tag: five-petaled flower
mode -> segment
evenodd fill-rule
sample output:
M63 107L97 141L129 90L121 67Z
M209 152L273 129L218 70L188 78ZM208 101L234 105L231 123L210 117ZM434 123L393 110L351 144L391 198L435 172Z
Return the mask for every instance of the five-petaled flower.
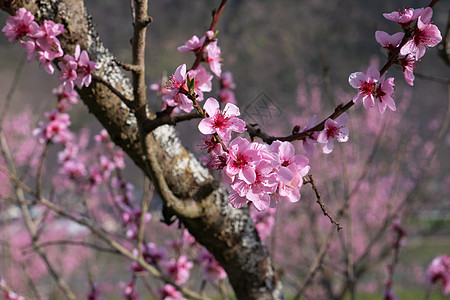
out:
M217 100L213 98L210 98L205 101L204 108L207 113L209 117L202 119L198 126L199 131L204 134L212 134L217 133L220 138L226 143L231 140L231 132L233 131L241 133L246 130L244 121L236 117L240 115L239 109L235 104L227 103L223 111L220 110L219 104Z
M323 149L323 153L327 154L332 152L334 145L334 138L339 142L347 142L348 140L349 131L346 125L348 118L347 114L343 113L334 120L329 118L325 121L324 128L319 134L317 138L317 142L324 144Z

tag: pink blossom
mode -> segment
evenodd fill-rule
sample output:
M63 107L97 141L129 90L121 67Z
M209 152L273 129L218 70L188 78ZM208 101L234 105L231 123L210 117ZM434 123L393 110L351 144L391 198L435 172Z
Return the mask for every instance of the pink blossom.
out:
M30 39L27 41L21 40L20 43L20 47L25 48L25 49L27 53L27 61L29 62L35 57L36 47L37 47L35 39Z
M327 154L331 153L334 147L334 139L337 139L338 142L346 142L348 139L349 131L346 125L348 118L347 114L345 112L334 120L330 119L330 118L325 121L324 128L319 134L316 140L320 143L325 144L323 147L323 153Z
M250 210L250 214L252 218L256 228L262 240L265 240L271 234L273 227L275 223L275 219L274 216L276 212L276 208L270 207L264 211L260 211L253 209Z
M226 279L227 275L225 271L221 266L215 259L214 257L207 249L203 248L198 255L197 259L200 263L200 267L203 272L203 280L211 281L217 284L221 280Z
M235 176L249 184L253 183L256 178L256 174L254 168L255 163L260 160L257 149L252 149L249 141L243 138L238 136L234 140L230 142L228 149L229 149L229 154L226 168L224 169L227 176L231 179Z
M24 8L19 8L14 16L9 16L6 21L6 25L4 26L2 30L10 42L16 42L17 40L21 40L25 37L29 37L31 35L35 33L39 30L39 26L34 20L34 16L28 11Z
M375 34L376 39L379 44L380 44L389 51L391 52L395 50L400 44L403 39L404 35L404 33L402 32L398 32L392 35L390 35L387 33L383 31L376 31Z
M450 294L450 255L442 255L433 259L429 266L426 272L426 276L428 284L432 284L440 282L443 284L443 294L446 295Z
M148 262L154 264L158 264L160 261L168 259L168 255L165 247L158 247L153 243L151 242L146 245L146 252L145 250L146 255L144 256Z
M407 24L417 19L422 12L423 8L416 9L410 8L405 8L402 10L400 10L389 13L384 13L383 16L387 19L396 22L400 24Z
M139 296L135 286L135 280L133 277L128 284L124 287L123 296L128 300L139 300L141 299L140 296Z
M404 78L408 85L413 86L415 77L414 74L414 70L416 67L416 60L413 56L409 55L408 55L404 58L399 59L399 63L400 65L403 69Z
M314 152L314 145L316 142L318 133L314 132L313 134L307 136L303 141L303 146L304 150L309 157L312 157ZM317 115L313 115L309 120L307 124L302 130L302 132L304 132L310 129L315 125L316 121Z
M179 291L176 290L173 286L169 284L165 284L163 288L157 291L161 297L161 300L186 300Z
M64 139L70 125L70 118L68 114L62 113L56 110L53 111L44 115L49 119L49 122L47 123L40 122L40 128L34 130L33 133L40 136L42 142L54 138L56 142L58 142Z
M231 140L231 131L242 133L246 130L245 126L247 126L243 120L236 118L240 115L239 108L233 104L227 103L223 111L220 110L219 102L214 98L210 98L205 101L204 110L208 113L209 117L202 119L198 126L199 131L204 134L210 134L217 133L220 138L226 143Z
M209 64L211 71L215 74L220 77L221 75L221 62L220 64L221 56L220 58L221 52L220 47L217 46L217 42L213 42L209 43L206 50L207 50L207 61Z
M64 63L62 61L57 64L60 68L59 78L61 82L63 82L64 89L69 93L73 91L74 86L74 82L77 78L77 72L78 64L73 60L69 60Z
M185 43L185 45L180 46L176 49L180 52L185 53L192 51L195 52L201 51L200 50L203 45L205 41L205 36L204 36L200 39L195 35Z
M194 70L190 70L187 72L191 80L194 80L194 91L198 96L197 101L202 101L204 100L203 96L203 92L210 92L212 88L212 81L213 75L210 73L206 71L206 70L203 66L199 66Z
M295 155L295 147L289 142L274 141L270 146L269 149L271 152L277 154L279 159L278 165L277 175L277 179L283 182L287 182L291 181L293 177L293 173L290 167L297 168L297 167L304 168L309 162L308 158L302 155Z
M220 84L222 89L234 89L236 86L233 80L233 77L231 72L227 71L225 72L223 72L219 79L220 80Z
M270 194L272 194L276 191L278 182L277 179L277 174L272 172L274 168L273 162L265 160L260 160L255 166L253 170L255 174L255 179L250 183L235 177L231 185L233 190L230 194L228 200L233 207L238 208L242 207L249 202L252 202L255 207L259 210L263 210L269 207L271 200Z
M188 112L192 111L193 107L193 102L186 95L189 91L187 87L187 80L186 65L184 64L178 67L173 75L169 79L167 83L167 87L169 94L164 96L163 95L163 100L164 104L172 107L179 106L183 111Z
M429 7L427 7L418 19L417 24L417 29L412 38L401 48L400 53L402 55L406 55L410 54L415 57L416 60L420 59L425 53L427 47L433 47L440 43L442 39L441 34L437 26L432 24L428 23L431 17L432 13L432 9Z
M220 101L221 102L226 103L237 104L237 103L234 92L232 90L228 89L223 89L219 91L218 98Z
M273 207L281 201L296 202L300 200L300 189L303 184L303 177L307 175L310 169L308 165L309 159L302 155L295 155L295 149L292 143L275 141L271 146L272 151L279 154L280 162L280 169L278 173L278 188L276 193L272 195L272 201L271 206ZM290 177L286 176L280 176L280 171L284 169L286 174L290 173Z
M67 176L72 180L79 180L86 176L86 169L84 164L79 161L71 160L65 161L61 169L61 172Z
M90 61L89 56L86 50L82 50L80 54L80 47L81 46L77 45L75 51L75 53L74 58L77 63L77 77L75 82L78 88L82 88L83 85L87 87L90 85L92 78L92 74L96 67L96 62L92 61Z
M51 75L54 73L54 67L52 63L52 60L47 59L44 52L42 51L38 51L38 60L40 63L41 67L43 67L46 72Z
M393 77L387 78L389 79L384 80L384 75L380 78L380 82L377 85L376 91L375 93L375 97L378 101L378 105L380 113L382 114L386 111L386 107L388 107L393 111L397 110L396 109L395 103L392 97L394 90L394 79Z
M59 41L56 37L57 36L65 32L64 25L55 23L49 20L45 20L41 26L39 31L31 35L32 37L36 38L36 45L40 47L39 51L41 51L46 59L51 61L58 57L62 57L64 54Z
M177 285L181 285L185 284L188 280L190 276L190 270L193 266L192 262L188 260L187 256L181 255L178 260L172 259L168 261L161 263L161 266L164 274L170 276L174 280Z
M102 129L99 134L98 134L94 136L94 140L98 143L100 143L105 142L109 140L109 136L108 132L104 129Z
M359 91L355 97L354 95L353 102L357 103L362 100L365 108L368 109L373 107L375 103L375 99L374 96L376 92L377 83L380 78L380 74L376 67L369 67L366 74L361 72L357 72L350 74L349 78L349 82L352 87L358 89Z

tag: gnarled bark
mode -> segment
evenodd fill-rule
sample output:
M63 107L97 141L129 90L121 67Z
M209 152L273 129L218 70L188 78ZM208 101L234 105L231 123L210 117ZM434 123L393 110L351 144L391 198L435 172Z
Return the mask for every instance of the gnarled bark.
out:
M133 93L131 83L113 59L113 55L102 44L85 9L83 0L39 0L27 2L18 0L0 0L0 8L11 13L24 6L34 14L39 22L46 19L64 24L67 31L60 38L63 50L67 53L73 53L77 44L88 51L91 59L96 61L99 67L94 75L101 80L94 80L90 86L79 91L81 97L91 113L101 122L115 143L123 149L143 172L152 179L162 178L163 184L156 186L166 204L166 213L176 215L185 225L193 236L211 252L226 270L237 297L241 299L283 299L282 286L273 267L267 251L260 239L249 215L248 209L232 209L227 200L227 192L214 179L207 169L202 166L196 158L183 147L176 136L174 127L167 125L161 126L144 138L139 137L138 123L135 116L120 98L115 95L107 85L112 86L132 101ZM141 144L141 140L146 143L145 148Z

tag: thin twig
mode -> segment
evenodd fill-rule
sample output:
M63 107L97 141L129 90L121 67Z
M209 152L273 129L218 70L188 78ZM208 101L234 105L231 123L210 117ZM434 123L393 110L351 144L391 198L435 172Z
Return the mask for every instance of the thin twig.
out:
M214 9L212 12L212 19L213 17L211 24L209 28L210 31L214 31L222 13L224 8L227 1L228 0L222 0L220 5L218 9ZM197 54L196 52L196 59L191 68L193 70L194 70L199 66L203 59L203 55L208 45L211 41L212 40L206 39L201 49Z
M325 206L321 199L321 197L316 185L316 184L312 176L313 175L307 175L308 179L304 182L306 183L310 183L314 192L316 197L316 201L319 205L324 215L328 217L331 223L336 225L337 227L337 231L339 231L343 228L342 227L339 222L334 219L327 211Z
M0 128L2 127L2 123L9 109L9 106L18 84L20 76L26 61L26 54L22 54L22 58L19 59L19 63L17 66L16 71L15 69L13 80L7 93L5 97L5 101L0 115Z
M93 249L100 252L105 252L113 254L121 254L116 250L114 249L101 247L95 244L87 242L82 241L62 240L57 240L55 241L51 241L47 242L39 243L38 244L39 247L58 246L63 245L80 246ZM23 254L27 254L33 250L24 250Z
M324 242L322 244L318 253L309 269L305 279L304 280L293 299L296 300L300 299L300 298L304 293L307 286L309 286L318 271L321 267L322 266L325 255L326 254L334 234L334 231L330 231L328 235Z

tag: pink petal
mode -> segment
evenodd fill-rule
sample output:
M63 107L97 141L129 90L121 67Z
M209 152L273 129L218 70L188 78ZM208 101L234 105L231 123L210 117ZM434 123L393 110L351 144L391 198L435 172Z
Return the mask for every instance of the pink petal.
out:
M256 178L256 174L254 169L252 168L254 167L246 167L248 168L242 169L240 170L239 174L239 178L246 182L247 184L251 184L255 182Z
M235 105L231 103L227 103L223 111L224 111L225 118L226 117L232 117L239 116L240 114L239 108Z
M369 67L366 74L367 76L367 78L373 78L377 80L379 80L380 76L380 74L377 68L372 66L370 67Z
M203 107L204 111L205 109L209 116L210 117L212 117L218 113L219 113L220 109L219 104L217 100L213 98L208 98L205 103Z
M357 90L366 79L366 75L364 73L360 72L355 72L349 75L349 83L353 88L357 88Z
M248 200L246 198L238 196L237 192L233 191L229 194L228 200L230 204L231 204L233 208L240 208L247 204L248 202Z
M289 142L283 142L279 147L279 151L280 159L284 161L286 161L293 157L295 154L295 149L293 145Z
M280 181L285 182L289 182L292 180L293 176L293 175L290 169L286 167L280 167L278 171L277 178Z
M213 119L211 118L204 118L206 119L202 119L198 126L199 131L203 134L212 134L216 132L216 131L213 126Z

